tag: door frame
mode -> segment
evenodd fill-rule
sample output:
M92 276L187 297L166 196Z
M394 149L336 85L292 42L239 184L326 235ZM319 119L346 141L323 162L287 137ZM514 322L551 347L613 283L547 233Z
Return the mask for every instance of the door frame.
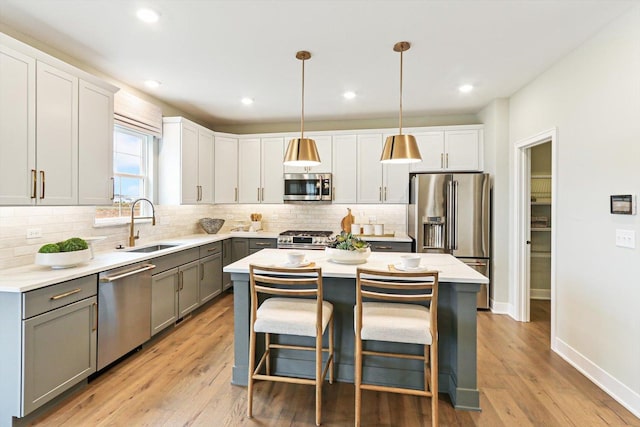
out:
M556 261L557 257L556 242L557 229L556 225L558 168L557 153L557 129L556 127L516 142L513 161L514 166L513 173L514 191L513 195L514 205L512 222L513 226L512 234L515 257L512 274L512 288L514 316L518 321L526 322L530 321L530 245L526 243L531 239L530 220L530 181L531 177L530 162L530 148L547 142L551 143L552 162L552 183L551 190L552 194L551 217L551 279L550 284L551 306L551 346L554 347L555 338L556 274Z

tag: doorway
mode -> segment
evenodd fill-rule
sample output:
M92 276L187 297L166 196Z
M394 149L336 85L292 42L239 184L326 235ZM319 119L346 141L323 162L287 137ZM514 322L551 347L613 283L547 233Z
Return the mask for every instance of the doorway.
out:
M549 264L550 276L547 290L543 291L539 288L534 288L534 295L540 297L541 295L551 299L550 308L551 328L551 346L554 347L555 329L555 276L556 254L555 245L557 228L550 226L555 223L557 203L550 203L556 201L557 177L557 130L554 128L515 143L514 158L514 171L513 250L514 257L512 282L514 316L518 321L529 322L532 291L531 282L532 253L536 262L543 260ZM550 153L550 173L540 173L535 163L532 175L532 150L546 143ZM545 186L548 182L550 189L549 205L542 204L548 200L540 200L540 205L537 204L538 198L536 192L541 184ZM547 215L539 213L539 209L548 209ZM543 224L543 216L547 216L547 225ZM537 201L532 206L532 195ZM547 181L546 177L554 178ZM533 228L532 220L536 221Z

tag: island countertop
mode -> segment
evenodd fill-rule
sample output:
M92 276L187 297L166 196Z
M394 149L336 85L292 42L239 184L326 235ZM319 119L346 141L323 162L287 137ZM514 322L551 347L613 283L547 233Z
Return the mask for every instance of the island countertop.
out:
M400 257L404 253L372 252L366 262L362 264L339 264L332 261L323 250L294 250L304 253L307 260L322 268L323 277L348 278L355 278L357 266L364 266L368 268L386 270L390 264L395 264L400 261ZM444 282L469 283L488 283L489 279L451 255L445 254L434 254L420 253L415 255L419 255L422 259L420 265L439 271L439 281ZM224 267L223 271L230 273L248 273L250 264L286 266L288 249L264 249L256 253L248 256Z

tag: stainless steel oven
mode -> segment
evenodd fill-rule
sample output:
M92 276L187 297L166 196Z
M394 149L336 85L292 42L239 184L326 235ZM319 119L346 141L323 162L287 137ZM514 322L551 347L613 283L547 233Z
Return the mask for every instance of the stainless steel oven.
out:
M277 245L277 249L300 249L323 250L329 243L333 232L329 231L317 231L295 230L288 230L283 232L278 236Z
M330 202L332 199L332 186L330 173L324 174L308 174L296 173L294 174L284 174L284 194L283 199L285 202L298 201L325 201Z

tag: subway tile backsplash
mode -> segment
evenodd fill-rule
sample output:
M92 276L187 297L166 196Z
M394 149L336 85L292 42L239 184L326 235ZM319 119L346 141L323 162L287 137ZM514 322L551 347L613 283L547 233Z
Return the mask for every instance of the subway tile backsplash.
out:
M149 222L136 222L135 230L140 230L140 238L135 245L142 246L153 241L204 232L197 222L202 217L224 218L226 222L219 233L224 233L241 224L250 225L250 213L261 213L263 230L271 232L280 232L288 229L309 230L326 230L339 231L341 221L349 207L357 222L381 223L385 225L385 233L406 233L406 205L362 205L312 204L294 204L216 205L156 206L156 227ZM65 206L61 207L0 207L0 269L32 264L37 250L45 243L55 242L76 236L81 237L106 236L106 238L93 244L94 250L99 252L112 249L119 245L128 246L129 225L94 227L94 207ZM43 237L26 239L27 229L40 229Z

